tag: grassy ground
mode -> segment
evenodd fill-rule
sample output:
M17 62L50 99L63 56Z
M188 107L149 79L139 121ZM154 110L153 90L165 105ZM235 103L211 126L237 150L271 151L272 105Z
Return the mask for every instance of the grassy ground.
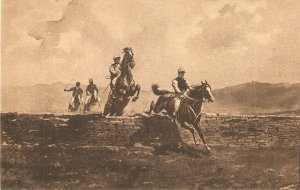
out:
M57 145L39 146L2 145L1 164L1 181L3 189L13 189L17 188L34 189L90 189L109 188L114 189L119 188L126 189L130 188L143 189L155 188L182 189L246 189L261 188L273 189L283 187L296 188L299 183L299 157L297 148L276 149L272 148L245 150L237 150L232 148L222 147L214 147L214 152L210 155L204 154L204 149L186 145L180 147L146 147L136 143L134 148L128 149L124 147L74 147L64 144L55 144Z

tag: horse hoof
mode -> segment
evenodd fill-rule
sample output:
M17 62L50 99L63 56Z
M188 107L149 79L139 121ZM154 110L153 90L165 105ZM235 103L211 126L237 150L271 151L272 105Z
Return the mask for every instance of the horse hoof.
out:
M145 111L143 112L149 116L153 114L149 111Z
M140 97L135 97L131 100L134 102L138 100L137 99Z
M168 112L166 111L162 111L162 114L167 115L168 115Z
M208 147L206 149L208 154L211 154L212 153L212 149Z

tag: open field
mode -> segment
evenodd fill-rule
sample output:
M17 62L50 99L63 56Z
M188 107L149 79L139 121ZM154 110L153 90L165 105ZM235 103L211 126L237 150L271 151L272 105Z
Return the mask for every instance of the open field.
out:
M272 188L289 187L295 190L299 184L299 165L298 148L265 148L249 150L241 150L233 148L223 147L213 147L214 151L211 155L207 155L204 151L203 147L196 147L188 145L184 145L181 147L159 147L143 146L138 143L134 148L128 149L124 147L107 146L99 147L77 147L67 144L61 143L43 146L34 145L21 146L17 144L11 145L2 145L1 163L2 189L14 189L18 188L29 189L88 189L111 188L135 188L140 189L157 188L214 189L219 188L223 189L232 188L236 189L247 188Z
M189 148L188 150L178 149L161 150L150 147L144 147L140 146L131 149L115 147L84 147L78 148L70 146L57 146L53 145L53 147L33 147L35 148L12 146L2 146L1 170L2 178L2 189L14 188L37 189L45 188L50 189L58 188L65 189L87 189L110 188L135 188L139 189L156 188L185 188L189 189L196 188L210 188L208 189L225 188L276 188L289 186L295 188L298 183L299 162L297 149L262 149L253 151L239 150L221 147L215 147L213 155L206 155L200 149Z

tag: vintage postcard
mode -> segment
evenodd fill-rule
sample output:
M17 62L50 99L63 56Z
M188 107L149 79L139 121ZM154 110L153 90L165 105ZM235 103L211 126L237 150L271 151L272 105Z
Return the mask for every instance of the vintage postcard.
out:
M300 2L295 0L99 0L1 0L1 189L166 189L299 189L300 85Z

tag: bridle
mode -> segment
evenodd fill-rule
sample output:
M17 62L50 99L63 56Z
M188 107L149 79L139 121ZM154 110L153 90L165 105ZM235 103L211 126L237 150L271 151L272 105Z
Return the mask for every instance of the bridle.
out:
M205 97L204 90L206 90L207 87L209 87L211 91L211 88L210 85L206 84L205 83L203 87L201 87L201 89L202 101L204 102L208 101L206 102L210 102L210 100L209 99Z
M209 99L205 98L205 96L204 92L205 88L209 87L211 90L211 87L209 85L205 84L203 85L205 86L201 86L200 90L199 90L201 94L202 98L203 99L199 100L194 98L192 98L188 96L186 97L194 101L200 102L200 101L204 102L208 101L209 103Z
M199 100L189 97L188 98L198 102L203 102L207 100L208 101L210 101L206 98L205 97L204 91L206 87L212 88L208 85L206 84L200 88L201 96L202 94L202 98L203 99ZM195 117L194 123L196 124L198 121L200 117L201 119L202 114L201 110L197 115L190 105L188 105L188 108L191 110Z

